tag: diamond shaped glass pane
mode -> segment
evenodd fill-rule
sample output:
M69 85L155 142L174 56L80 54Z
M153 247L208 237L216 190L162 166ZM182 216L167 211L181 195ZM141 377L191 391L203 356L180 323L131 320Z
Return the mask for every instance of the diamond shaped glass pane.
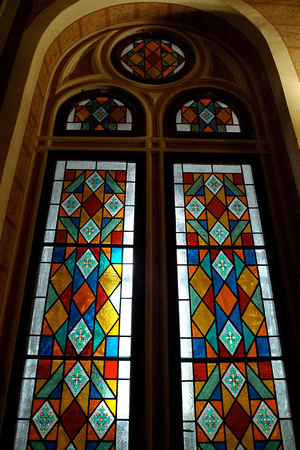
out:
M262 401L255 414L253 418L253 421L259 429L266 437L270 436L276 424L277 420L277 418L271 409Z
M104 182L104 181L100 175L96 172L95 172L85 181L94 193Z
M82 318L69 334L69 338L71 342L77 353L78 354L80 354L92 337L92 335L84 320Z
M200 116L207 124L214 118L214 114L210 111L208 110L210 109L205 108L200 114Z
M40 434L43 438L47 436L47 435L55 425L58 419L54 411L48 402L47 400L39 409L35 415L34 414L33 420Z
M87 242L91 242L98 234L100 231L100 230L93 220L91 218L80 230L80 232L83 236Z
M206 182L205 184L208 189L214 194L218 194L217 193L221 188L223 185L223 184L213 173Z
M242 217L247 208L236 196L233 201L230 203L229 207L228 207L231 212L238 218Z
M233 267L233 265L229 259L223 252L224 251L220 251L213 263L214 268L224 281L227 278Z
M111 215L113 217L118 214L118 212L122 209L123 205L123 204L119 198L115 195L113 195L104 205L106 209Z
M201 214L204 209L204 205L200 202L200 200L195 197L193 197L185 208L191 213L193 217L197 219Z
M243 386L245 382L245 378L242 374L237 368L234 364L231 364L225 373L222 379L223 384L224 384L231 394L235 397L237 397Z
M62 206L67 214L70 216L80 207L80 203L78 199L76 198L74 194L72 194L68 197L62 202Z
M87 383L89 379L89 378L85 371L79 362L71 369L71 370L65 378L65 381L75 398L78 395Z
M198 419L198 423L210 440L213 440L219 429L222 423L222 419L218 413L213 406L209 403L208 403L202 412Z
M227 321L220 336L220 339L223 344L227 349L231 355L233 355L237 349L238 346L241 340L241 336L237 329L234 326L230 321Z
M106 118L108 114L108 113L102 106L98 108L93 114L93 115L98 121L99 122L100 122Z
M90 422L95 432L96 432L100 439L105 435L112 424L114 420L114 417L104 401L102 401L95 410L89 419Z
M97 260L93 254L90 250L87 250L81 257L77 262L78 267L85 279L90 275L98 264Z
M228 230L219 222L217 222L214 226L210 232L211 236L221 245L225 241L229 234Z

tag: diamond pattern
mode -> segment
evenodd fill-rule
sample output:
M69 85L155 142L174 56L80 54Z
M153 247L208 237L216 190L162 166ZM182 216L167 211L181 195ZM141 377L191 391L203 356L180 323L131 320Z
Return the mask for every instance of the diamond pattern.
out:
M90 243L95 237L99 234L100 230L93 220L91 219L80 229L80 233L82 234L86 241Z
M80 203L73 193L62 202L62 206L67 214L70 216L80 207Z
M104 182L104 181L100 175L96 172L95 172L85 181L94 193Z
M247 208L246 207L236 196L233 201L230 204L228 208L234 215L238 218L242 217Z
M198 422L200 426L210 440L214 440L213 439L218 431L222 423L222 420L220 416L213 406L209 403L208 403L202 412L198 419Z
M82 257L78 260L77 265L85 279L90 275L98 264L97 260L93 254L90 250L88 250L81 256Z
M111 215L113 217L118 214L118 213L122 208L124 206L120 199L115 195L113 195L104 205L106 209Z
M201 214L204 209L204 205L195 197L193 197L186 207L186 208L193 216L193 217L197 219Z
M229 234L228 230L219 222L217 222L211 230L210 233L213 238L221 245L222 245L224 241L225 241Z
M65 376L65 381L75 398L78 395L87 383L89 379L88 376L83 368L79 362L72 368L72 369L66 377Z
M220 339L232 356L234 354L241 340L241 335L230 321L227 321L220 336Z
M259 429L266 437L270 436L276 424L277 420L277 418L271 409L262 401L255 414L253 418L253 421Z
M107 111L102 107L102 106L98 108L93 114L93 115L98 121L99 122L100 122L105 119L108 115Z
M89 420L95 432L96 432L100 439L105 435L110 427L114 420L114 418L104 401L102 401L92 414Z
M217 194L223 185L223 184L213 173L206 182L205 184L208 189L214 194Z
M245 382L245 378L233 363L228 368L224 375L222 379L223 383L232 395L236 398L239 394Z
M77 353L78 354L80 354L86 346L91 339L92 335L84 320L82 318L69 334L69 338L71 342Z
M233 267L233 265L227 256L221 251L216 258L213 263L214 268L224 281L227 278Z
M39 409L35 415L34 414L33 420L40 434L43 438L47 436L47 435L55 425L58 419L54 411L48 402L47 400Z
M205 108L200 114L200 116L207 124L211 122L211 121L214 117L214 114L210 111L208 110L210 109Z

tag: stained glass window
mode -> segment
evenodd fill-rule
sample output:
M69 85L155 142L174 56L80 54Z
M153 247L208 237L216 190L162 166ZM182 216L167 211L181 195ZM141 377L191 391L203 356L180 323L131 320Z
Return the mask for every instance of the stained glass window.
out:
M15 450L30 448L39 449L106 449L127 450L129 445L129 435L131 352L131 315L133 299L133 269L136 166L135 162L85 161L59 160L56 166L34 297L33 308L18 414Z
M176 132L203 133L240 133L241 131L239 120L236 114L231 107L224 103L210 98L198 98L186 101L177 112L176 117Z
M183 419L184 449L229 449L295 448L284 369L266 251L251 166L247 165L174 164L178 294L180 338L182 403Z
M184 73L187 66L187 59L191 60L191 54L183 43L175 43L172 39L154 35L146 35L136 38L132 41L127 40L120 45L117 57L117 63L121 69L123 69L124 74L140 81L153 83L154 82L167 82L171 81Z
M68 115L66 125L66 130L75 131L132 131L132 114L129 108L121 101L119 99L99 94L99 95L79 101L71 110Z

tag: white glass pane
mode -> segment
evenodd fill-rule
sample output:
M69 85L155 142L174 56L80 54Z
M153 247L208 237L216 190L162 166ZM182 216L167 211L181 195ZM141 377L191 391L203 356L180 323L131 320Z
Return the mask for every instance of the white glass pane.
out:
M67 123L66 128L68 130L81 130L81 123Z
M136 176L135 178L136 172L136 164L134 163L128 163L127 174L127 182L135 182Z
M118 375L120 379L129 379L130 377L130 361L120 361L119 364L119 375Z
M126 162L105 161L104 161L99 161L97 164L97 169L100 170L126 170ZM135 180L130 180L133 181Z
M123 251L123 263L133 263L133 248L124 248Z
M249 208L249 212L250 216L252 230L254 233L258 233L262 232L262 230L260 218L258 210L254 208Z
M181 365L181 377L182 381L188 381L193 380L193 364L189 362L182 362Z
M264 298L273 298L273 295L270 280L268 267L266 266L258 266L259 276L261 284L262 296Z
M183 180L182 175L182 168L181 164L175 164L174 167L174 182L177 183L182 183Z
M46 227L48 229L52 229L53 231L56 227L57 220L59 208L59 205L50 205L48 215Z
M253 179L251 166L249 165L242 165L244 178L245 184L254 184Z
M176 244L180 246L181 245L186 245L186 234L184 233L176 233Z
M181 357L184 358L192 358L192 346L191 339L180 339L180 347Z
M219 165L213 165L213 172L218 173L241 173L241 166L239 165L228 165L223 164Z
M284 447L284 449L291 450L296 450L296 446L294 438L293 426L291 420L282 420L281 423L281 431L283 439Z
M258 206L257 201L255 190L253 185L245 185L247 198L249 208L250 207L256 207Z
M131 334L131 322L132 304L132 300L130 299L122 299L121 304L120 325L120 335L127 336L125 335L130 336Z
M133 268L132 264L125 264L123 265L122 284L122 297L125 298L131 298L132 296L132 274Z
M180 337L182 338L187 337L191 337L191 329L190 308L190 302L188 301L179 301L179 315L180 333Z
M53 203L59 203L61 198L62 186L62 181L55 181L53 184L53 186L51 198L50 202Z
M66 161L58 161L56 165L56 169L54 179L57 180L63 180L64 176Z
M130 357L131 355L131 338L129 337L120 337L119 340L119 356L122 357Z
M204 173L208 173L212 171L212 166L209 164L183 164L183 172L193 172Z
M255 247L256 246L260 246L264 245L264 239L262 234L253 234L253 239Z
M41 333L43 320L43 316L45 304L45 298L36 298L34 302L34 306L32 318L31 323L30 334L34 334L38 335Z
M273 372L273 374L274 378L278 378L282 379L285 378L285 372L283 363L281 360L271 361Z
M27 354L30 355L37 355L38 353L40 338L39 336L30 336L28 340L28 345Z
M38 280L36 290L36 297L45 297L47 294L48 283L51 264L49 263L42 263L39 265L39 269Z
M27 438L29 427L30 422L27 420L18 420L17 423L15 439L14 446L14 450L26 450L27 448Z
M127 231L126 230L123 234L123 241L124 245L133 245L134 241L134 236L133 232Z
M181 299L189 299L189 292L188 279L188 275L187 266L179 266L177 267L178 281L178 298Z
M184 207L184 195L183 186L181 185L176 184L174 185L175 197L175 207L182 206L180 207Z
M89 170L95 170L96 168L96 162L94 161L67 161L67 169Z
M38 360L36 359L28 359L25 361L24 372L24 378L34 378L36 375L37 368L37 364Z
M110 300L112 304L113 304L115 308L118 313L120 312L120 308L121 290L121 286L118 286L113 293L112 295L111 293Z
M134 206L126 206L125 209L124 231L133 231L134 229Z
M128 380L123 380L123 379L118 381L118 387L117 408L117 418L120 419L128 419L129 417L129 403L130 385L130 381Z
M187 264L187 251L183 249L177 249L177 264Z
M189 431L184 431L184 450L195 450L197 449L196 442L196 437L195 424L193 423L189 424L187 424L193 427L193 430ZM187 426L186 422L184 425L185 429Z
M18 418L30 418L31 412L32 398L34 390L35 383L35 379L24 379L22 383L20 398L20 402L18 412Z
M131 131L132 129L132 123L118 123L117 126L117 130L120 131Z
M278 337L270 337L269 339L271 354L272 357L281 357L282 355L280 341Z
M116 429L116 450L126 450L128 449L129 441L129 425L128 421L119 421L118 419Z
M274 380L277 401L278 405L279 417L282 418L290 418L291 416L289 404L288 399L288 395L286 381L284 380Z
M188 124L183 124L177 123L176 126L176 130L180 132L181 131L185 132L189 132L190 130L190 125Z
M183 383L182 381L182 402L183 416L183 420L195 420L194 401L194 391L193 382L184 381Z
M125 204L128 205L134 205L135 203L135 184L133 183L127 183L126 186L126 191Z
M255 252L258 265L259 264L266 265L267 263L266 251L262 249L259 249L255 250Z
M44 235L44 242L47 243L53 243L55 238L55 231L53 231L47 230Z
M42 251L41 262L51 262L52 258L53 251L53 247L45 246L44 246Z
M176 231L179 232L185 232L186 229L185 224L185 213L184 208L175 208L176 224Z
M240 131L240 127L237 125L226 125L226 131L228 132L239 133Z
M273 301L271 300L267 300L269 301L264 301L265 314L267 326L267 328L269 336L278 336L279 333L278 328L276 316L275 306Z

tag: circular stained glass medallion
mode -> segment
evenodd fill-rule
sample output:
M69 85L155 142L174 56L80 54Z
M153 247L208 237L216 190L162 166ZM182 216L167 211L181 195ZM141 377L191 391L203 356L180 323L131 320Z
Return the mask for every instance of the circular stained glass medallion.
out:
M159 36L146 34L148 35L141 35L132 40L123 41L118 47L117 54L117 65L125 75L136 80L148 83L162 83L172 81L186 73L187 67L187 62L191 60L191 53L183 43Z

